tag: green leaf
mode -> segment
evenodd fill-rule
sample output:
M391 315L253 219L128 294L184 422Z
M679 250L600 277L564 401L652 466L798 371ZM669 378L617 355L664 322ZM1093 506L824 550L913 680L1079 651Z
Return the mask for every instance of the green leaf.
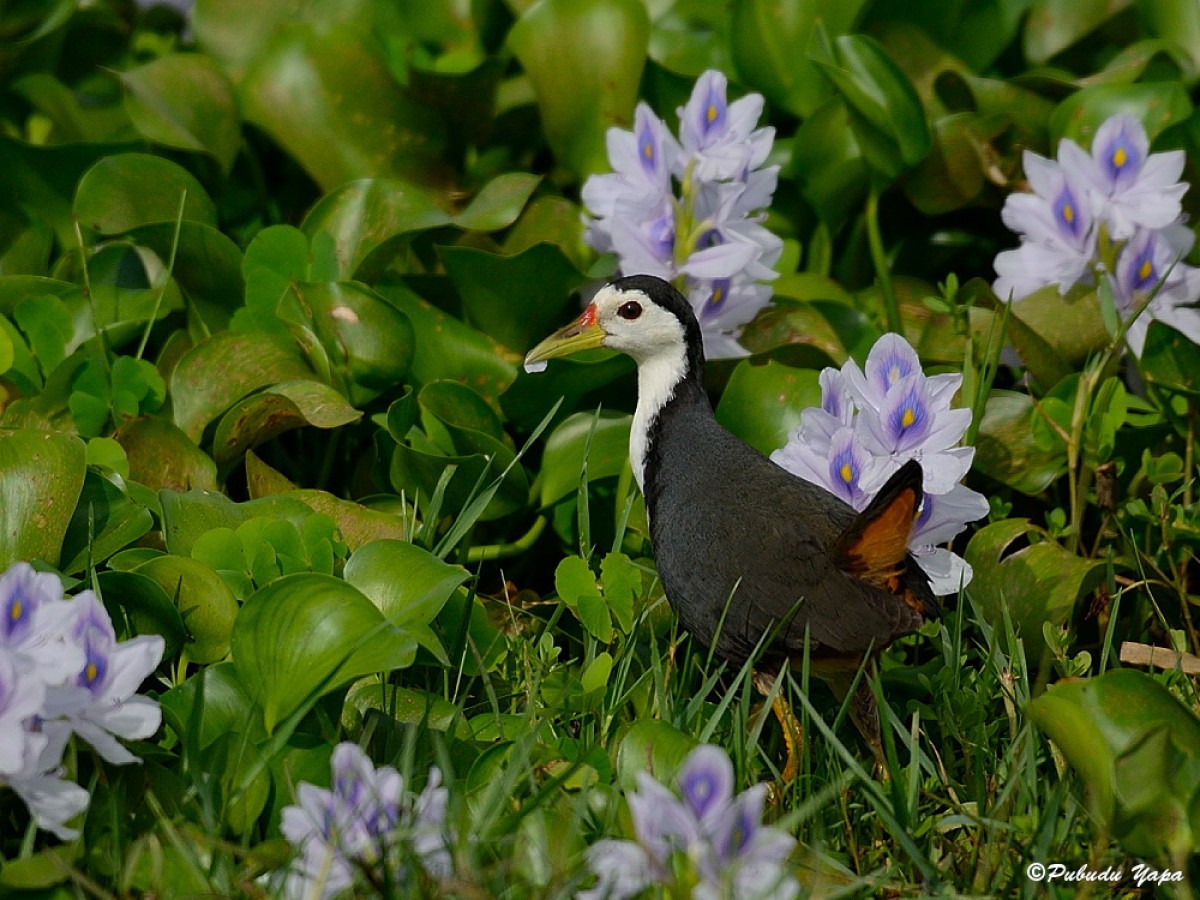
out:
M1040 418L1033 401L1027 394L1011 391L993 390L988 398L976 441L975 468L990 477L1030 496L1038 496L1066 470L1066 455L1057 449L1040 446L1034 435L1034 427Z
M268 517L286 519L299 527L314 511L297 498L283 496L269 497L237 503L221 494L195 490L184 493L166 490L159 494L162 511L162 531L168 552L180 556L189 556L197 539L214 528L223 527L234 529L254 517Z
M172 53L139 67L120 73L119 77L127 92L125 107L134 125L143 136L154 142L179 149L205 152L215 158L224 172L230 172L241 142L240 123L232 87L223 72L210 57L193 53Z
M540 501L543 508L548 507L565 497L575 495L584 468L586 447L587 479L589 483L597 479L614 477L620 474L627 464L631 417L627 414L603 411L599 413L577 413L563 420L547 438L542 460Z
M182 219L212 226L216 226L216 210L209 196L196 178L180 166L160 157L137 153L126 153L103 158L82 176L75 195L74 212L81 224L107 235L123 233L142 225L166 222L174 223L179 217L182 199Z
M634 600L640 595L642 587L642 571L623 553L613 552L605 555L601 563L601 571L604 597L618 626L623 633L628 634L633 628Z
M242 457L246 451L284 432L307 426L331 429L357 421L362 414L347 403L344 397L328 385L313 380L299 380L273 385L240 401L219 419L213 438L213 455L218 465L226 465Z
M69 527L63 537L61 570L67 574L80 574L91 564L99 564L113 554L147 534L154 525L152 513L130 496L123 480L114 473L102 473L95 469L88 469Z
M585 694L602 690L607 686L614 662L612 655L605 650L596 656L583 672L580 678L580 686Z
M1054 741L1087 785L1087 805L1099 828L1117 837L1131 854L1172 863L1195 851L1200 841L1189 822L1189 809L1200 789L1200 719L1151 676L1135 670L1117 669L1095 678L1059 682L1029 704L1029 716Z
M524 352L546 334L558 327L566 317L572 294L585 280L559 248L551 244L539 244L515 256L498 255L468 247L439 247L439 255L462 300L465 320L480 331L498 339L513 351Z
M1157 320L1150 320L1141 357L1140 369L1147 381L1171 391L1181 392L1193 396L1200 396L1200 348L1189 338L1175 329Z
M1073 290L1065 296L1060 295L1056 286L1050 285L1013 303L1007 333L1028 370L1046 391L1084 363L1088 356L1108 345L1109 340L1095 291Z
M673 785L677 774L684 760L698 744L697 740L669 723L658 719L646 719L635 722L620 741L617 752L617 784L624 790L628 791L637 788L637 774L646 772L665 785Z
M1105 562L1077 557L1052 541L1043 539L1012 552L1011 545L1019 539L1041 537L1027 519L1013 518L990 524L973 534L964 556L974 570L970 593L989 623L1001 628L1006 609L1031 658L1037 658L1044 646L1041 636L1043 623L1050 622L1057 626L1066 621L1080 596L1097 585L1103 577Z
M129 477L155 491L166 489L180 491L196 489L213 491L217 489L217 471L213 459L203 452L181 429L162 416L143 416L126 422L114 432L113 437L124 448L129 464Z
M300 162L325 193L356 179L374 177L431 183L443 167L444 132L435 112L413 101L387 69L368 33L348 25L319 28L303 21L279 30L248 70L238 89L245 119L266 131L290 156Z
M464 209L453 217L453 223L464 229L482 231L498 231L511 225L518 217L541 180L541 176L520 172L503 173L486 183Z
M210 567L196 560L172 555L164 555L149 560L133 571L137 574L155 581L172 600L187 629L189 637L186 648L190 660L199 664L211 664L228 656L234 620L238 613L237 601L221 577Z
M97 581L104 604L112 619L119 638L124 639L143 634L159 634L165 639L164 659L175 659L187 638L185 623L170 597L158 582L140 573L129 571L107 571L97 574Z
M630 125L648 45L651 24L642 0L539 0L522 14L508 34L508 42L533 86L546 139L558 159L579 176L608 170L604 136L609 127Z
M841 35L830 45L824 31L819 29L810 55L846 102L850 111L849 122L868 165L880 176L889 181L924 159L931 147L931 138L919 97L908 78L890 59L874 39L864 35Z
M733 57L739 75L747 84L762 92L768 99L802 118L808 118L830 95L830 91L817 66L807 55L818 22L832 37L851 31L859 18L865 0L733 0L730 30Z
M756 365L748 361L741 361L734 370L717 407L717 419L728 429L765 455L783 447L791 431L799 426L804 408L821 405L817 371L809 369L797 369L772 361Z
M850 125L851 113L842 97L832 97L807 117L796 132L791 167L804 198L812 207L820 219L831 231L835 231L853 214L860 210L869 190L869 170L861 148Z
M386 622L382 614L362 592L338 578L314 574L299 574L284 577L257 591L242 608L235 621L232 638L233 659L242 683L249 686L262 711L268 733L295 711L334 688L372 672L386 672L412 665L417 645L410 635Z
M1089 149L1095 132L1104 121L1117 114L1127 113L1142 121L1151 140L1168 127L1187 120L1193 111L1193 105L1184 86L1176 81L1131 84L1103 84L1084 88L1076 92L1059 104L1052 117L1050 125L1050 135L1054 146L1061 138L1068 138Z
M290 338L262 333L220 332L199 343L180 359L171 377L170 392L174 402L173 414L176 423L192 441L199 441L207 425L240 399L253 391L266 386L311 378L312 372L302 359L299 350Z
M1025 54L1030 61L1036 64L1044 63L1091 33L1124 7L1132 0L1037 0L1031 10L1023 41Z
M603 598L594 576L586 561L579 557L566 557L559 564L555 573L555 587L560 597L576 616L592 636L603 643L610 642L614 633L608 607Z
M442 379L461 380L489 400L497 401L516 378L520 356L504 347L497 341L436 308L407 289L399 286L380 287L380 291L389 302L407 316L412 326L415 344L411 368L412 376L416 383L423 384Z
M350 402L357 405L367 402L402 379L408 372L415 351L413 328L407 316L370 289L354 282L342 283L314 283L292 284L292 291L307 314L307 324L320 342L335 378L339 379Z
M39 559L56 566L59 561L62 544L83 486L86 468L84 443L74 436L62 433L18 429L0 431L0 569L6 569L16 561Z
M334 280L344 280L360 276L360 269L380 270L413 233L450 224L451 218L430 192L405 182L383 179L361 179L342 186L328 193L316 203L305 218L302 229L310 238L323 231L333 238L338 265L338 275Z
M445 563L424 549L403 541L391 540L376 540L361 547L347 560L343 574L344 579L369 597L391 624L400 626L427 625L434 620L454 591L470 577L470 573L460 566Z

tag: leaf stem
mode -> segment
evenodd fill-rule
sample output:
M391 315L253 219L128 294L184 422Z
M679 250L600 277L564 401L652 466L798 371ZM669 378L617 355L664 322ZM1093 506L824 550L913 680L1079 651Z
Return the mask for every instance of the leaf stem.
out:
M865 217L869 247L876 274L884 299L887 327L889 331L901 334L901 317L898 303L890 275L889 266L879 226L878 215L879 191L873 187L868 195Z

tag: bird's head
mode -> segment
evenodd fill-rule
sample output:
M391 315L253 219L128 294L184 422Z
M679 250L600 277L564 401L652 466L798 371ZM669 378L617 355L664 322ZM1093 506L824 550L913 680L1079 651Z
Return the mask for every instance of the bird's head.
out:
M691 371L699 372L703 365L703 345L699 325L688 301L669 283L654 276L634 275L615 280L599 290L579 317L538 344L525 358L526 368L534 372L543 368L546 360L569 355L582 350L604 347L627 353L640 365L651 361L671 359L689 363Z

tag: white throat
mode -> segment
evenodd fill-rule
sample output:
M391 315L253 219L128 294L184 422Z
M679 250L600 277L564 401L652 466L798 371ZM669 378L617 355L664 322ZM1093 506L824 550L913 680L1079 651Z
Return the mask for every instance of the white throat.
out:
M687 368L686 347L680 342L638 361L638 397L630 434L630 459L634 475L640 488L645 491L644 476L646 455L649 449L649 429L662 409L670 400L684 377Z

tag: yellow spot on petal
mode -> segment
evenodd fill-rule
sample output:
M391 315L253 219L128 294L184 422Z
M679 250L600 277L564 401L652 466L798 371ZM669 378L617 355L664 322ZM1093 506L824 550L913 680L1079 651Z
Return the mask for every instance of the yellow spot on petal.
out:
M15 622L21 619L23 612L23 604L19 598L13 600L13 602L10 608L10 613L9 613L11 621Z
M643 146L643 156L648 160L652 160L654 156L653 146L650 142L646 142Z
M842 465L839 471L840 476L845 483L849 484L853 481L854 473L851 464L848 462Z
M714 104L710 104L706 111L706 119L709 124L715 121L718 115L718 111Z
M901 420L901 425L904 429L909 427L915 422L915 413L911 407L907 407L904 411Z
M1062 215L1064 220L1069 224L1074 222L1075 218L1075 212L1071 204L1067 203L1062 207Z
M722 287L718 287L713 290L710 300L710 304L713 306L719 305L724 295L724 290Z
M1120 168L1124 166L1128 160L1128 157L1125 148L1122 146L1118 146L1112 156L1112 162L1115 167Z
M85 678L90 683L96 679L98 672L97 665L93 662L89 661L85 669Z
M1150 260L1145 260L1140 266L1138 270L1138 279L1144 281L1148 279L1154 274L1154 269Z

